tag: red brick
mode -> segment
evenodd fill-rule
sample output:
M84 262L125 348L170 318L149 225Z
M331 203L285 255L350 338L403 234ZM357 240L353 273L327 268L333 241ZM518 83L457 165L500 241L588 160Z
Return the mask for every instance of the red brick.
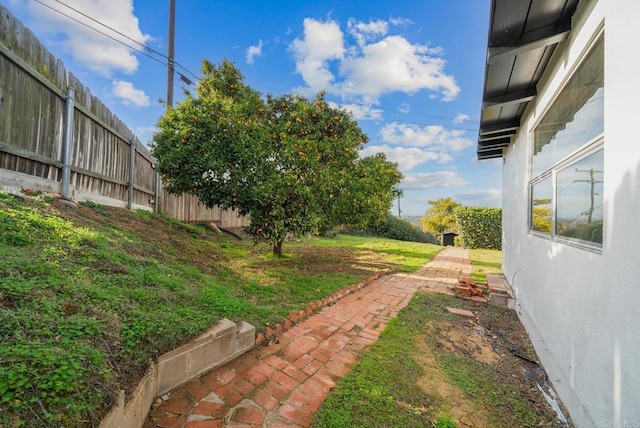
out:
M328 388L319 383L314 380L309 380L303 384L300 390L303 394L314 397L324 400L329 392Z
M285 397L289 394L290 390L284 387L278 383L270 379L264 386L264 390L268 392L279 400L283 399Z
M266 337L269 338L275 335L275 331L272 328L268 327L267 326L265 333Z
M223 421L221 420L204 420L202 421L195 421L189 422L183 427L186 428L222 428L223 426Z
M274 368L268 364L264 362L261 362L252 368L252 370L267 377L272 377L275 372Z
M329 361L325 366L328 370L337 375L341 377L344 377L350 370L350 368L345 366L344 364L334 361Z
M458 282L467 286L474 287L477 285L475 281L470 279L471 278L459 278Z
M303 369L306 365L313 361L313 357L307 354L305 354L298 358L295 362L294 360L293 365L299 369Z
M236 377L236 373L232 370L226 369L228 370L225 370L219 374L220 379L228 383Z
M225 404L202 401L194 408L193 413L195 414L207 416L218 419L220 419L224 417L228 409Z
M286 374L295 380L299 383L301 383L305 381L307 377L307 375L303 372L297 368L291 365L286 367L281 371Z
M278 334L283 332L284 330L283 326L281 324L277 324L275 330L276 333Z
M324 400L317 397L306 395L299 391L295 391L292 395L287 401L292 405L300 408L309 412L316 412Z
M227 367L231 368L237 375L241 375L253 364L252 357L244 354L227 364Z
M279 402L279 399L275 398L272 394L262 389L258 389L254 395L253 401L257 404L268 410L274 409Z
M454 290L456 293L457 294L463 296L469 296L472 294L471 289L470 287L455 286Z
M242 407L237 409L231 419L236 422L251 424L256 425L260 425L264 421L265 415L263 411L259 409L251 408L244 408Z
M464 317L473 318L476 316L470 311L456 308L446 307L445 310L450 313L457 315L463 316Z
M216 372L212 372L199 379L201 383L205 385L210 391L214 391L226 384L223 380L219 378Z
M258 386L265 382L267 379L267 377L260 373L254 370L249 371L246 375L248 379L253 385Z
M289 320L293 322L297 321L299 317L297 313L292 312L288 317Z
M266 342L266 338L264 334L262 333L258 333L255 340L255 345L259 346L265 343Z
M327 369L321 368L317 373L313 375L311 379L315 382L318 383L324 387L330 389L336 386L336 380L333 379L333 377L327 374Z
M181 414L186 415L190 412L193 407L192 402L184 398L180 397L173 397L166 401L166 402L163 406L165 411L170 412L176 414Z
M320 362L325 363L330 360L330 356L325 353L320 352L319 349L314 349L310 351L309 352L309 356L310 355L317 360L322 361Z
M233 390L245 396L252 392L255 388L255 385L248 380L244 378L238 378L231 382L229 385Z
M307 427L311 424L312 418L312 413L309 412L297 407L292 406L292 405L287 403L282 406L279 413L283 418L290 420L302 426Z
M293 324L289 319L285 319L284 322L284 327L287 331L288 330L293 326Z
M271 378L274 380L284 387L288 389L290 391L294 389L298 386L300 382L299 382L282 372L278 372Z
M199 401L210 393L209 389L196 380L186 385L184 388L196 401Z
M232 389L227 385L223 385L225 386L220 387L215 391L214 391L217 396L222 400L226 402L231 405L237 404L243 397L242 395Z
M313 361L303 368L302 371L308 375L311 375L315 373L319 368L323 366L322 362L318 360L313 360Z
M159 419L155 421L156 427L163 428L175 428L182 427L186 420L186 416L171 415L166 417Z
M277 370L281 370L282 369L288 365L286 361L284 361L280 358L274 355L271 355L265 359L265 362Z

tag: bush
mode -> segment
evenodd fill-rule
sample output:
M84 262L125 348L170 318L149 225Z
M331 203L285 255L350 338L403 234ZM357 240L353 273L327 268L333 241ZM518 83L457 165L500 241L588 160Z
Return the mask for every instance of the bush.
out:
M365 231L372 235L398 240L402 241L427 243L434 244L439 244L439 241L431 234L423 232L417 227L404 220L393 215L389 214L384 222L370 228Z
M454 211L458 225L458 229L461 245L466 248L476 248L500 250L502 241L502 212L501 208L488 208L466 207L461 206L455 209Z

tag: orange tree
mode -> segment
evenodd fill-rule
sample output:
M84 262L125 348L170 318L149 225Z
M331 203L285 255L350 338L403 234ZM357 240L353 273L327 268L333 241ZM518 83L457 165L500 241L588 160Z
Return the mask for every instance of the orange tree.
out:
M425 213L421 220L423 231L434 235L441 239L444 232L450 229L456 229L456 218L454 212L454 210L461 205L449 197L447 198L441 198L434 200L429 200L428 203L432 206Z
M153 153L157 160L157 168L168 191L177 194L187 193L197 196L205 206L236 209L252 221L246 230L258 239L272 244L274 254L281 255L283 241L289 232L298 235L314 233L321 227L329 227L343 223L362 226L384 220L397 193L396 186L402 177L397 168L382 155L360 159L359 154L368 138L346 111L329 106L321 93L312 101L297 95L268 96L264 99L244 82L242 74L229 62L224 60L218 67L204 60L202 78L196 87L195 94L187 93L185 100L160 118L153 142Z

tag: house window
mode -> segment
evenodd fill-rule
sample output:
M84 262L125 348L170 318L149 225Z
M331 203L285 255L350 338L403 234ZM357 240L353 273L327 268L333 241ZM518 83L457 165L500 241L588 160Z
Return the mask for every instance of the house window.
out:
M531 162L532 178L530 184L530 230L536 234L545 235L555 240L573 243L583 246L600 248L602 244L603 211L604 121L604 36L600 36L534 128Z
M531 203L532 209L531 229L536 232L551 235L552 229L552 217L553 213L552 206L553 190L551 176L546 176L539 181L533 184L531 193L532 197Z
M603 172L602 167L604 163L603 149L600 150L557 172L557 211L555 233L559 236L585 241L601 245L602 241L603 221Z

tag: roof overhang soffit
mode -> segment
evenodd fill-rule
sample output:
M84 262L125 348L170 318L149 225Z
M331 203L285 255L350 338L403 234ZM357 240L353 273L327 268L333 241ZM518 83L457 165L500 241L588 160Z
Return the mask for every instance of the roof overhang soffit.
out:
M571 30L571 17L554 24L542 27L524 34L519 39L512 42L502 43L500 46L494 45L489 46L488 53L488 64L501 57L511 57L531 50L538 49L543 47L557 44L567 39Z

